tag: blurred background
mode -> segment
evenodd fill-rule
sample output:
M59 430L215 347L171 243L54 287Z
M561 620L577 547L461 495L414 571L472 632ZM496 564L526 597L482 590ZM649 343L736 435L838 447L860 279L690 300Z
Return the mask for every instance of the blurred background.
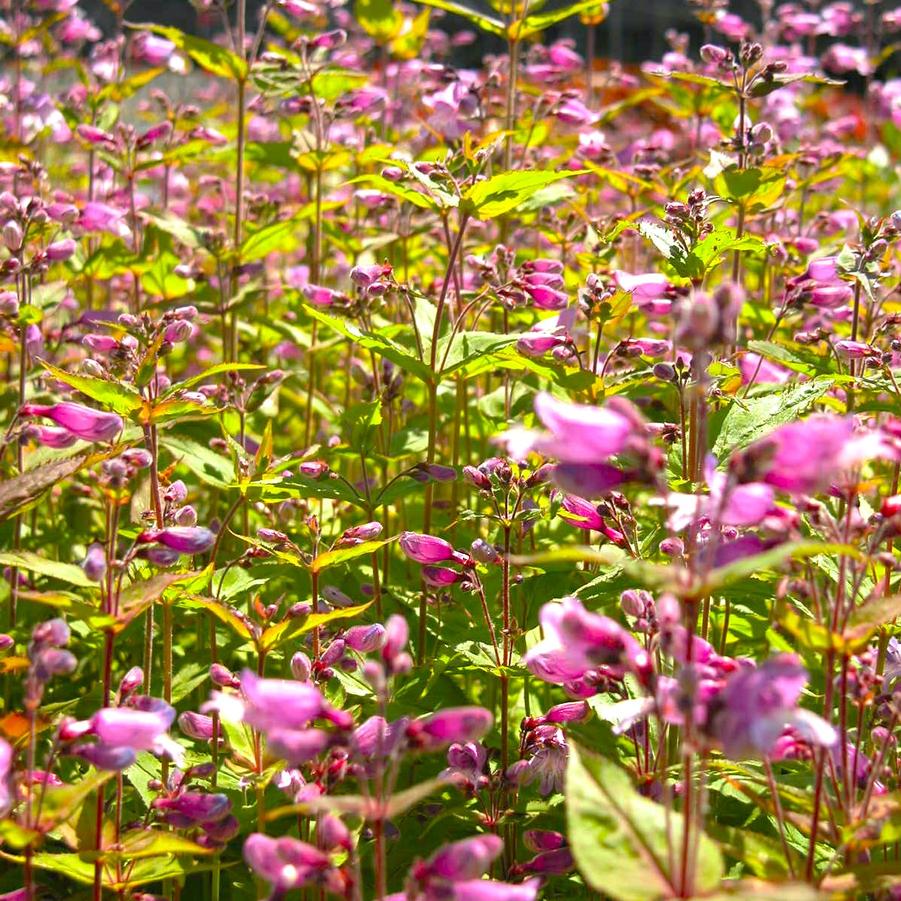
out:
M597 54L629 63L660 57L669 48L664 35L669 28L676 28L691 35L693 48L701 42L702 31L687 0L611 0L609 18L597 30ZM218 31L218 16L210 13L199 14L188 0L137 0L128 10L126 18L131 21L148 21L177 26L183 30L208 36ZM477 64L484 53L500 50L502 45L484 37L472 46L455 51L455 59L460 65ZM82 0L81 6L94 22L105 31L111 31L114 19L110 9L100 0ZM547 39L573 37L580 48L584 45L585 29L575 18L545 32ZM755 0L732 0L728 9L755 23L759 21L759 6ZM466 21L449 13L439 20L435 10L432 22L451 34L469 27ZM263 0L247 0L249 21L255 21ZM461 0L477 9L492 12L484 0ZM550 10L568 5L560 0L549 0L542 9ZM879 5L883 10L894 4L883 3ZM352 0L348 1L347 9L353 10ZM862 0L857 0L855 5L862 6Z

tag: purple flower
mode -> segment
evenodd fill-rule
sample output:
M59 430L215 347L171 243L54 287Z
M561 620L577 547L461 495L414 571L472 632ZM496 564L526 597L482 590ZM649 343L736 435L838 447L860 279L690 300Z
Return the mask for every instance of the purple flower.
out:
M125 760L129 756L126 752L151 751L156 754L166 754L180 766L184 756L184 749L168 736L168 731L175 718L175 710L163 701L150 698L134 698L132 703L141 702L142 710L131 707L103 708L92 716L89 722L91 733L97 737L99 744L81 748L81 755L107 755L111 759Z
M86 556L82 564L82 568L86 576L92 581L99 582L103 579L107 568L106 555L103 545L95 542L89 546Z
M540 883L536 879L520 885L513 885L480 878L500 854L503 848L503 841L495 835L482 835L449 844L438 850L429 860L418 862L411 868L409 881L416 888L412 896L417 901L535 901ZM385 901L404 901L412 895L408 892L389 896Z
M123 420L116 414L99 411L71 402L61 402L53 405L26 404L21 407L20 414L26 416L40 416L48 418L74 435L86 441L98 441L111 442L123 429Z
M275 729L269 732L267 738L267 749L272 756L283 759L291 766L300 766L318 757L327 750L333 739L332 734L323 730L312 728L307 728L300 731L294 731L287 729Z
M173 798L158 798L153 801L153 808L175 814L179 820L186 820L190 823L213 823L223 819L231 812L231 802L225 794L210 794L198 792L184 792Z
M210 549L215 542L215 534L205 527L189 526L175 526L167 528L147 530L139 535L137 540L139 544L144 544L157 542L170 550L183 554L198 554L203 553Z

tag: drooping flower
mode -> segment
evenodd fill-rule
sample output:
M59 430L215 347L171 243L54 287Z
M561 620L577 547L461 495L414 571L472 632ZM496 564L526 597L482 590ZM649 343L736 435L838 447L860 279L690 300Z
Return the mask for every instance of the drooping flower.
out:
M51 419L55 423L82 440L110 442L122 431L124 424L122 418L117 414L100 411L72 402L60 402L53 405L25 404L19 409L22 416L39 416Z
M516 459L524 459L531 451L557 459L563 463L598 464L623 451L636 426L627 416L608 408L582 405L561 401L547 393L539 393L534 402L535 413L547 431L543 432L521 429L512 429L502 435L500 440L506 445L510 456Z
M545 604L541 609L540 618L545 638L526 653L525 665L534 674L548 682L563 684L582 679L588 671L599 669L614 678L621 678L631 672L644 684L649 684L654 674L650 656L627 631L612 619L586 611L578 597L566 597L562 601Z

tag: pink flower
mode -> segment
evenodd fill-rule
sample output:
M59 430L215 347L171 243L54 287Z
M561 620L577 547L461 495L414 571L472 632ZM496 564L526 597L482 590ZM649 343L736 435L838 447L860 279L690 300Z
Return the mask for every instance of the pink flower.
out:
M257 875L271 886L275 897L280 897L285 893L299 887L323 879L332 867L328 854L304 842L286 836L278 839L254 832L245 841L243 852L245 862Z
M114 413L103 412L71 402L61 402L54 405L26 404L21 407L20 414L26 416L40 416L48 418L69 432L82 440L111 442L122 430L124 426L122 418Z
M853 419L818 413L804 421L789 423L778 428L746 451L752 457L757 453L761 454L763 481L779 489L792 493L812 494L828 486L841 467L843 455L852 438L854 427Z
M614 678L621 678L627 673L632 672L643 682L648 682L653 673L650 657L634 638L612 619L586 611L578 598L566 597L562 601L544 604L539 615L545 638L525 654L524 662L531 672L546 681L561 684L581 679L587 672L601 667Z
M656 273L639 274L635 275L619 270L614 270L612 274L615 284L620 290L632 294L634 301L641 302L653 301L665 297L667 291L670 287L670 282L664 275Z
M276 729L304 729L313 720L332 710L315 685L280 679L262 679L246 668L241 675L241 687L245 698L243 721L256 728L266 732Z
M191 526L174 526L159 530L147 530L139 535L137 541L143 544L156 542L171 550L186 554L201 554L210 549L215 542L215 534L205 527Z
M446 709L411 722L407 728L408 736L417 746L430 749L453 743L463 743L479 740L493 725L493 715L487 710L480 707L460 707Z
M88 202L79 215L78 225L85 231L90 232L100 231L109 233L121 238L126 239L130 237L131 231L124 221L126 215L125 211L103 203L95 202Z
M407 531L402 533L399 540L400 547L406 556L413 561L423 564L433 564L455 559L457 553L451 544L443 539L427 535L420 534Z
M599 463L623 451L636 426L623 415L608 408L580 405L558 400L548 393L541 392L536 396L534 404L536 415L548 431L540 432L512 428L499 439L506 444L510 455L516 459L524 459L530 451L556 458L562 462L591 464Z
M796 707L801 691L807 682L807 673L793 654L782 654L767 660L758 668L746 667L734 673L716 698L709 731L722 747L725 754L734 759L760 754L767 755L786 727L792 727L811 743L828 747L834 744L837 737L834 729L817 715Z
M0 739L0 817L4 817L10 811L15 800L15 791L12 770L14 755L13 749L7 741Z
M784 367L754 353L746 352L739 358L739 366L743 384L749 384L753 379L755 383L769 383L784 384L790 377L790 371Z
M134 61L141 61L153 66L166 66L176 49L176 45L172 42L159 36L149 33L141 33L135 37L131 49Z

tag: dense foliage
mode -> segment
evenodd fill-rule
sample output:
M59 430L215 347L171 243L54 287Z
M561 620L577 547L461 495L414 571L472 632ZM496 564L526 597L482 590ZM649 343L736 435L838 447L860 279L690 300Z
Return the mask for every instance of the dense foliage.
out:
M208 39L133 20L112 2L119 30L104 38L72 0L24 0L3 5L0 167L0 348L3 352L0 541L6 631L0 641L0 898L385 899L404 901L901 898L901 597L898 593L901 447L898 155L901 145L901 79L891 78L901 14L878 3L760 2L757 21L744 21L718 0L692 0L705 44L671 33L671 53L632 72L594 53L606 3L586 0L555 10L497 0L486 14L447 0L268 1L257 20L218 0L197 4ZM454 69L454 51L482 35L507 48L475 70ZM544 35L569 17L585 28L587 53ZM443 15L461 16L474 31L442 32Z

